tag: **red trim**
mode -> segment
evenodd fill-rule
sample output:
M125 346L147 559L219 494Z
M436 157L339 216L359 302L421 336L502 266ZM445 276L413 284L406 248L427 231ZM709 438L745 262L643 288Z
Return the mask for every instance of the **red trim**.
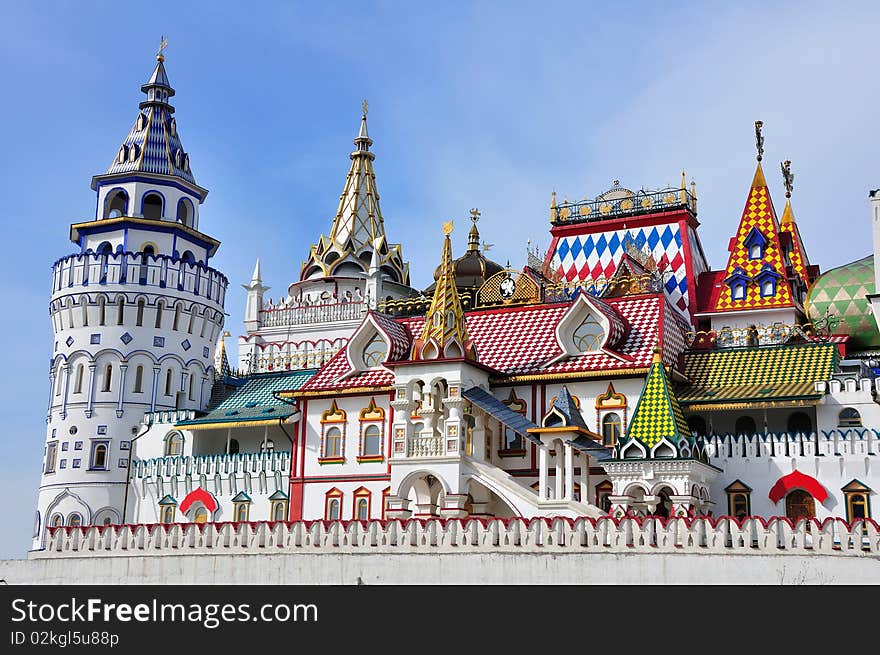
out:
M791 491L795 489L801 489L808 492L817 500L821 503L827 499L828 493L818 480L797 470L780 478L769 491L769 498L773 503L777 503Z
M216 501L210 493L201 487L198 487L187 495L180 504L179 508L182 513L184 513L196 502L202 502L206 509L212 513L217 509L218 505Z

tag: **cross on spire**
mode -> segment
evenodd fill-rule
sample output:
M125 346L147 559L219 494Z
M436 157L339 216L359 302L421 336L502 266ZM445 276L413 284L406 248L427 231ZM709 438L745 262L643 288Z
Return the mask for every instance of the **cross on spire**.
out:
M762 134L763 121L757 120L759 121L755 121L755 130L757 153L757 161L760 162L762 161L764 148L764 138Z
M368 99L363 99L362 104L362 112L364 117L366 117L368 113L369 104L367 100Z
M164 50L168 47L168 42L166 38L162 35L160 40L160 44L156 55L158 60L163 61L164 59Z

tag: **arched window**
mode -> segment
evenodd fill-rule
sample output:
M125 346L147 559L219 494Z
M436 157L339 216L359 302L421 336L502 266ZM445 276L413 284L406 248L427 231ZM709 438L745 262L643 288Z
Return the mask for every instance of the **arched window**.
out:
M602 420L602 428L603 444L606 446L613 446L620 438L622 430L622 422L619 414L612 412L605 415Z
M207 522L209 517L208 512L206 508L202 506L195 509L193 522L199 524L203 524Z
M142 393L143 375L144 369L142 365L136 366L134 384L133 393Z
M181 261L187 264L191 264L191 265L196 263L195 256L190 250L186 250L181 256Z
M51 522L51 526L54 527L61 527L63 524L63 516L60 514L55 514Z
M99 320L98 325L103 326L105 325L106 312L105 309L105 299L103 296L98 299L99 316Z
M78 527L82 525L82 516L78 513L71 513L68 518L68 526L73 527Z
M775 295L775 282L773 278L769 277L763 281L761 285L761 297L771 297Z
M598 350L601 344L604 333L602 327L594 316L591 314L574 330L573 337L573 341L577 350L581 352L588 352Z
M189 377L188 388L188 397L190 401L195 401L195 376L191 373Z
M363 451L362 455L367 456L376 456L381 455L381 437L380 428L376 425L369 425L364 429L363 438Z
M142 214L145 219L161 220L163 212L163 198L157 193L147 193L144 197L142 203Z
M363 359L366 367L371 368L379 366L384 361L387 348L386 342L382 339L380 335L376 334L368 343L363 352Z
M113 372L112 364L107 364L105 368L104 375L103 386L102 390L105 392L111 391L112 379L112 370Z
M192 205L188 199L181 199L178 204L178 209L177 218L179 222L187 226L190 226L193 216Z
M340 428L335 426L328 428L325 434L325 447L324 458L337 458L342 456L342 434Z
M161 329L162 326L163 310L164 303L160 299L157 303L156 316L155 323L154 327L157 329Z
M105 209L104 218L113 218L123 216L127 212L128 204L128 194L123 190L119 189L110 193L105 200ZM119 156L124 157L122 148Z
M357 502L357 506L356 510L357 514L357 520L364 521L369 520L369 501L365 498L360 498Z
M735 283L731 285L731 292L733 300L743 300L745 297L745 285L742 283Z
M172 325L172 330L176 331L178 330L180 314L180 306L179 304L175 306Z
M84 366L81 364L77 366L75 378L74 391L73 393L78 394L82 392L82 388L84 371Z
M95 470L106 470L108 461L108 447L106 442L95 442L92 447L90 469Z
M839 413L838 424L839 427L862 427L862 420L860 414L856 409L850 407L846 407Z
M274 501L272 505L272 509L271 514L273 521L282 521L286 519L286 514L285 505L284 501Z
M167 435L165 443L165 456L177 456L182 454L184 439L181 433L174 431Z
M117 301L117 325L124 325L124 319L125 297L120 296Z
M260 449L261 452L274 452L275 447L274 445L274 441L270 439L266 439L265 442L261 442Z
M790 434L798 434L796 433L808 434L812 433L813 429L812 422L809 416L804 412L797 411L789 415L787 423L787 429Z
M236 503L236 515L234 520L238 522L243 522L248 521L249 513L249 503Z
M707 434L707 428L706 421L700 415L693 415L687 418L688 427L691 433L702 436Z
M735 427L735 433L738 435L751 435L756 434L757 428L755 420L749 416L741 416L736 420Z
M173 372L171 368L166 370L165 389L165 396L172 396L173 384Z
M166 506L162 508L161 522L165 524L169 524L174 522L174 518L175 510L174 506Z
M239 443L237 439L232 438L229 442L229 454L238 454L240 451L240 447Z
M340 514L340 500L337 498L331 498L328 503L326 520L339 520Z
M143 325L143 321L145 305L145 299L139 299L137 303L136 326L140 327Z

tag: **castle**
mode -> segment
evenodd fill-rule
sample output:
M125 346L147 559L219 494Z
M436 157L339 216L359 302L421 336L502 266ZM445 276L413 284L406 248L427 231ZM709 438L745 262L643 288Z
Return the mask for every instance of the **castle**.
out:
M209 192L197 183L171 101L175 94L160 53L131 128L105 172L92 177L96 215L69 228L75 251L54 262L49 310L55 337L50 367L43 468L33 532L35 552L90 526L229 524L326 521L326 525L417 519L590 519L613 518L786 517L792 521L833 518L868 526L880 475L873 459L879 452L880 269L873 264L880 244L880 190L871 192L875 255L823 273L811 262L794 217L790 162L782 163L785 209L777 215L763 166L763 125L756 122L757 164L741 210L730 209L728 261L713 271L700 242L695 184L633 191L619 184L593 198L550 200L550 247L513 266L491 261L481 245L480 211L471 209L467 251L452 252L452 221L437 229L438 263L430 286L411 280L403 246L392 242L381 209L365 102L335 217L306 253L296 280L274 301L267 297L259 259L242 292L248 297L237 359L226 350L223 315L228 279L210 263L221 243L202 229L199 212Z

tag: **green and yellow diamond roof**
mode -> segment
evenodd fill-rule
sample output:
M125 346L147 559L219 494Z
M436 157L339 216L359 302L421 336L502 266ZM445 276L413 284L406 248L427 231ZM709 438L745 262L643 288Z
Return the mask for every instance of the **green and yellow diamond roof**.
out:
M659 354L655 352L654 361L650 369L641 395L627 430L627 437L637 440L650 449L664 438L674 444L688 437L690 433L679 403L668 382Z

